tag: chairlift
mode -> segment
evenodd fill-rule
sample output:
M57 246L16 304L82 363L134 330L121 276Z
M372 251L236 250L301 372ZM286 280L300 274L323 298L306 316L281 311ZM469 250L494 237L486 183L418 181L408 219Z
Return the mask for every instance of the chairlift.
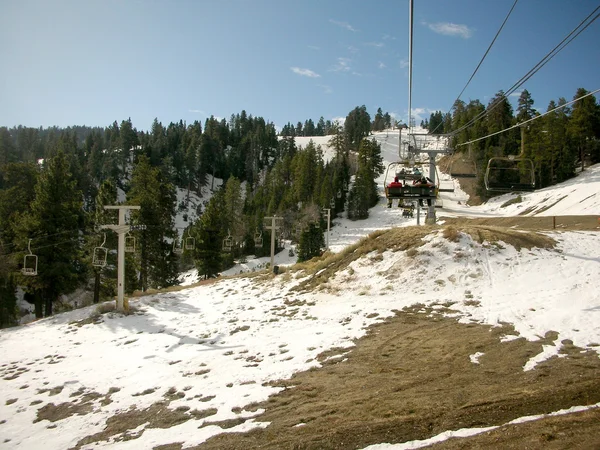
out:
M195 248L195 238L191 236L188 236L185 241L185 250L194 250Z
M475 161L467 159L461 159L452 161L449 168L449 173L452 178L477 178L477 167Z
M229 232L228 231L228 235L223 241L223 251L230 252L231 252L233 245L233 239Z
M535 166L533 160L524 156L525 146L525 128L521 126L521 152L517 155L510 155L490 158L484 176L484 183L487 190L494 192L527 192L535 190Z
M125 237L125 241L124 250L126 252L131 253L135 252L136 240L134 236L130 236L128 233Z
M330 208L333 209L334 209L336 205L335 200L333 197L330 201Z
M336 195L339 200L342 196L342 191L340 190L338 190Z
M452 160L449 167L448 171L451 177L456 178L477 178L477 166L472 155L472 148L470 143L468 147L468 152L466 156L463 154L462 158Z
M176 254L182 254L183 252L183 246L182 241L179 240L178 236L176 236L176 237L173 241L173 253Z
M25 255L24 258L23 266L21 270L21 274L28 276L35 276L38 274L37 269L38 261L38 257L31 252L30 243L31 245L31 239L29 239L28 244L28 248L29 254Z
M102 244L98 247L94 247L92 258L92 265L98 267L106 267L107 261L108 249L104 245L106 242L106 233L103 233L103 240Z
M493 192L529 192L535 190L535 168L533 160L516 156L508 156L504 157L493 157L489 159L484 178L484 183L487 190Z
M388 202L387 204L390 208L394 199L405 200L427 200L428 204L437 197L439 186L432 184L416 184L406 182L415 179L416 171L402 171L398 169L404 166L404 162L393 162L388 165L384 183L384 190ZM424 175L419 171L419 175L417 179ZM436 181L439 183L439 176Z
M262 233L261 233L257 230L254 236L255 247L258 248L262 247L263 245L263 240Z

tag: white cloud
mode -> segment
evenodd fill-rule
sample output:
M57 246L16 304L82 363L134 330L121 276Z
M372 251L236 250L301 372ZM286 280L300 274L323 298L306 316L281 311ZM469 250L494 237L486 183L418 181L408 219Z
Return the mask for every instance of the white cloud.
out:
M347 48L349 52L355 54L359 52L359 49L353 46L348 46Z
M333 91L331 87L327 85L317 85L323 89L325 94L329 94L333 93Z
M386 34L382 36L382 39L385 40L396 40L396 37L389 35L390 34Z
M316 51L320 50L320 47L311 45L309 45L308 48L314 50L318 50Z
M347 72L351 70L350 64L351 60L352 59L342 57L338 57L340 58L337 58L337 62L330 70L330 71L337 72Z
M445 22L431 23L423 22L423 24L427 26L436 33L449 36L457 36L466 39L470 38L473 34L473 30L468 28L466 25L450 23L451 22Z
M520 97L523 91L517 91L512 93L508 96L511 97Z
M378 42L368 42L363 44L366 46L370 46L373 47L380 48L384 47L384 43Z
M331 19L328 21L338 26L346 29L353 32L356 32L357 30L351 26L351 25L346 22L339 21Z
M188 112L197 114L206 115L206 114L203 110L195 109L189 109Z
M309 69L307 69L296 67L291 67L290 69L295 73L302 76L306 76L312 78L319 78L320 76L319 74Z
M404 59L401 59L399 63L401 68L403 69L408 67L409 65L409 63L407 59L403 58Z
M384 69L388 66L384 65L386 64L380 61L378 64L378 68L380 69Z

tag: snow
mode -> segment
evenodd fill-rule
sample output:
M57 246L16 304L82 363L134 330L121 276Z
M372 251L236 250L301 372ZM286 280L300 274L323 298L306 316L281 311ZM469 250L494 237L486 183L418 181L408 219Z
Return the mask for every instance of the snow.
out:
M536 370L536 364L557 355L565 339L582 348L600 352L600 292L597 288L600 258L600 232L547 232L558 242L556 250L516 250L509 245L481 245L465 234L453 243L434 231L412 259L428 264L425 278L420 264L406 264L406 252L383 252L383 258L370 259L368 254L331 278L329 292L292 292L305 275L266 277L233 277L208 284L131 300L136 313L128 316L112 313L100 315L96 323L75 323L94 316L96 306L82 308L15 328L0 331L0 428L5 449L60 449L73 447L81 438L104 430L107 419L134 407L141 410L165 399L172 387L177 394L168 408L215 409L215 414L163 429L138 426L139 438L131 440L112 439L81 446L85 448L140 449L182 441L185 449L222 432L238 432L269 425L260 421L260 410L252 412L248 406L282 390L267 382L291 377L293 373L320 366L316 355L333 347L340 348L337 359L354 346L354 340L364 335L368 326L391 316L395 310L418 303L435 308L451 300L458 321L493 325L513 324L515 332L502 337L503 341L521 338L537 340L551 330L559 336L525 364L523 370ZM507 216L549 207L540 214L600 214L600 164L562 185L522 195L522 202L502 207L512 196L508 195L478 207L465 207L458 190L444 198L444 209L437 214L469 216ZM416 225L416 219L402 218L400 208L385 208L383 198L364 222L337 217L329 237L331 251L338 252L375 230ZM61 404L79 398L83 392L102 395L89 401L94 414L75 415L51 423L46 419L35 422L38 408L32 402ZM398 445L380 444L369 449L416 448L453 437L481 433L487 429L449 430L426 441L410 442ZM229 270L224 275L262 269L270 258L251 258ZM389 134L383 158L390 163L397 155L398 139ZM217 425L199 426L233 418L254 418L227 430ZM403 295L389 296L387 274L395 273L394 286L405 286ZM294 263L288 248L276 256L275 264L285 266ZM196 282L194 271L181 275L186 285ZM471 354L471 362L485 366L485 355ZM423 289L432 274L437 282L434 289ZM385 139L385 132L374 135L380 141ZM468 254L467 258L456 258L457 253Z

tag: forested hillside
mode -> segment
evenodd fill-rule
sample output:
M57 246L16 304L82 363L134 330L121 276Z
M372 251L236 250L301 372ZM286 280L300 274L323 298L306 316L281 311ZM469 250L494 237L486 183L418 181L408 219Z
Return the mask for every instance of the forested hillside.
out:
M435 112L422 124L435 134L450 134L452 138L451 146L473 161L478 168L478 194L485 198L489 198L489 193L484 192L483 173L489 158L523 154L522 158L533 161L535 168L536 188L541 188L564 181L574 176L576 168L600 162L600 108L593 94L560 109L569 102L564 98L550 101L545 111L535 109L532 94L525 89L518 96L516 115L509 100L503 91L499 91L486 106L478 100L471 100L467 103L460 100L454 104L452 111L444 114L440 111ZM465 145L469 141L498 132L537 117L540 117L520 127ZM590 92L580 87L574 95L573 100L583 97Z
M274 124L243 111L227 120L211 117L203 123L171 123L166 126L155 119L149 131L137 130L129 118L104 128L80 126L61 128L0 127L0 327L17 324L16 287L21 286L39 317L51 315L61 296L78 288L96 289L95 301L115 293L116 234L100 227L118 222L115 212L103 208L121 202L142 207L128 218L130 225L145 225L129 234L137 240L135 252L126 253L126 292L174 285L181 270L195 265L201 277L210 278L247 255L265 256L270 250L270 232L265 229L264 217L281 216L276 236L278 251L286 238L298 241L298 260L307 260L322 252L326 210L330 209L332 218L344 211L349 219L365 219L380 197L374 180L384 171L379 143L369 137L370 132L402 125L378 108L373 120L364 105L351 110L343 123L309 119L294 126L289 123L278 134ZM518 155L522 148L524 157L534 161L537 188L560 182L574 176L576 168L600 161L600 109L593 95L530 122L522 131L517 128L468 145L464 143L510 127L540 115L528 90L520 93L516 113L502 90L485 106L478 100L456 103L450 113L434 112L423 124L434 134L449 134L452 146L482 168L491 156ZM176 212L189 212L191 194L202 196L202 187L215 190L184 228L175 225ZM294 136L326 134L333 157L325 161L321 148L311 141L303 148L297 147ZM92 264L95 247L108 248L108 264L103 268ZM28 252L37 257L37 276L26 276L22 272ZM567 103L563 97L548 104L547 111ZM480 195L489 196L483 187L483 172L478 170ZM181 240L191 238L196 242L193 248L185 248ZM574 98L583 97L588 91L579 88ZM215 178L223 180L221 189L214 185Z
M149 132L138 131L129 119L105 128L75 127L42 129L22 127L0 128L0 326L16 324L15 286L24 288L26 299L35 304L36 317L50 316L61 295L95 282L99 298L113 295L115 287L116 235L101 226L118 222L115 212L103 208L125 199L127 204L140 205L142 210L132 212L128 223L145 227L129 234L136 239L136 252L127 253L126 292L176 284L180 269L195 265L204 278L212 277L233 264L234 259L250 254L265 255L270 251L269 233L265 229L264 217L275 215L282 218L277 231L277 248L281 248L284 237L298 241L298 259L304 260L323 252L324 207L330 209L332 217L344 210L348 196L356 218L367 216L369 208L378 201L374 179L382 170L378 143L365 139L371 128L370 117L364 106L350 113L344 125L329 123L330 143L336 155L326 162L320 148L311 142L304 148L297 148L293 136L279 137L273 124L243 111L227 120L211 117L204 123L171 123L166 127L156 119ZM188 211L190 194L202 196L202 187L214 188L214 192L194 214L200 218L183 229L174 225L176 211ZM92 265L95 248L100 246L108 249L108 264L102 267ZM22 273L29 250L36 256L37 276L27 276ZM185 237L195 239L194 249L180 245ZM350 180L356 171L359 175L355 188L351 187ZM188 193L183 201L177 202L177 190ZM221 189L214 185L215 178L225 180Z

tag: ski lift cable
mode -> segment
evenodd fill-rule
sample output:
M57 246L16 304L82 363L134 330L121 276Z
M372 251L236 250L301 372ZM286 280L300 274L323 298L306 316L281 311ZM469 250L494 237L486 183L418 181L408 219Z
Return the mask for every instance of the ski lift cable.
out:
M549 52L528 72L515 83L505 92L505 96L507 97L514 92L526 82L546 64L569 44L595 21L600 17L600 13L596 14L588 23L583 26L586 21L595 13L600 9L600 5L594 10L557 45ZM455 135L487 116L490 112L498 106L501 102L496 102L487 109L480 113L464 125L456 130L453 131L449 134Z
M477 66L464 87L453 103L449 110L450 111L453 109L472 80L490 51L492 47L497 39L515 7L518 1L519 0L515 0L512 6L500 27L497 32ZM441 126L443 122L440 122L436 127L431 133L432 134Z
M544 113L527 120L519 123L503 130L490 134L486 136L474 139L464 143L458 144L457 147L466 145L500 134L529 123L557 110L561 109L574 103L596 93L600 92L600 88L596 90L588 93L576 99L566 103Z

